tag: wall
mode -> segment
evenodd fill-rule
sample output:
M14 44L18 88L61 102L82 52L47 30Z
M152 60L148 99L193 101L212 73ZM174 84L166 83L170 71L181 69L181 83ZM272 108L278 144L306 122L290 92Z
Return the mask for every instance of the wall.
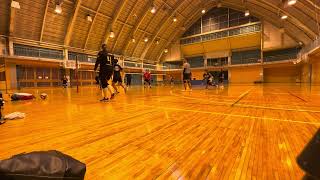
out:
M229 82L232 83L253 83L256 81L260 81L262 80L262 76L263 70L262 66L249 66L245 67L233 67L229 68Z
M302 64L301 67L301 71L300 78L302 79L300 79L302 83L310 83L310 79L311 75L310 72L311 64L305 63L307 64Z
M168 48L168 53L164 54L162 58L163 58L162 60L163 62L168 61L176 61L181 59L180 41L176 41L178 42L173 43L169 49Z
M298 45L298 43L296 42L290 37L286 34L280 32L279 28L276 27L269 23L265 21L263 21L264 25L264 50L279 49L285 48L294 47Z
M312 77L311 79L313 84L320 84L320 57L310 57L310 62L312 66Z
M296 66L286 66L288 67L282 66L284 67L276 67L268 68L264 68L264 82L269 83L295 83L300 81L300 67Z

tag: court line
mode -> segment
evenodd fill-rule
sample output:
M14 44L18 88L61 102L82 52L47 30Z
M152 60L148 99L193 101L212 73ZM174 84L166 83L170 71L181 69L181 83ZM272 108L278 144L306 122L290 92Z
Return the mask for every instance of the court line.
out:
M233 103L231 105L232 107L240 101L249 94L249 93L253 88L250 89L240 95L238 99Z
M191 112L207 114L221 115L229 117L238 117L254 119L261 119L273 121L287 122L305 124L312 125L316 125L320 126L320 122L309 122L299 121L287 119L271 118L265 117L251 116L247 115L231 114L224 113L214 112L199 110L192 110L177 108L165 107L161 106L157 106L140 104L121 103L117 102L113 102L111 103L120 104L134 106L147 107L160 109L167 110L178 111Z
M304 99L294 94L289 91L287 92L292 96L293 96L305 102L309 102Z
M316 113L320 113L320 111L316 110L299 109L285 108L274 107L262 106L254 105L238 104L234 104L232 107L238 106L237 107L254 108L266 109L273 110L277 110L290 111L307 112ZM197 98L188 97L171 94L174 96L182 98L191 99L200 101L205 102L209 102L213 104L231 105L233 103L222 102L210 101Z

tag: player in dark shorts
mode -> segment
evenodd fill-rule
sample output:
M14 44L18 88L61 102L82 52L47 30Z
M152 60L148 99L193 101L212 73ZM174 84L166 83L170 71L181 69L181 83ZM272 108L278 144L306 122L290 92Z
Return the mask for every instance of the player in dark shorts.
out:
M184 86L185 90L187 90L187 86L189 87L190 91L192 91L191 78L191 68L190 64L185 60L187 59L184 59L183 70L183 78Z
M97 60L95 64L94 71L97 71L98 66L100 67L99 74L99 79L103 94L103 99L99 100L102 101L106 101L110 99L108 98L107 97L107 91L109 90L111 94L110 100L111 99L113 99L115 95L115 94L108 83L113 73L113 67L112 65L114 62L115 61L113 56L109 56L107 51L106 48L106 44L103 44L102 46L102 50L98 53Z
M64 77L62 79L62 86L65 88L67 88L68 79L65 74Z
M112 85L115 90L116 95L118 92L119 94L119 92L116 86L117 82L124 90L126 94L126 88L123 83L121 73L123 71L122 67L118 64L116 63L113 68L113 76Z
M126 74L126 83L127 87L130 87L131 85L132 75L130 74Z
M205 73L203 74L204 82L206 85L206 89L208 89L208 86L213 86L214 85L213 82L213 75L209 72L207 71L209 70L205 70Z

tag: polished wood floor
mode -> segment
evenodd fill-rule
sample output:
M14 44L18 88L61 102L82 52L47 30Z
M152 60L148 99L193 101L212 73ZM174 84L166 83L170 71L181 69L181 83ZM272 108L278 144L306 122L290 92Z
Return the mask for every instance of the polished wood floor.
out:
M310 86L272 84L268 85L231 85L222 89L204 90L196 87L192 92L182 92L180 87L171 88L167 87L157 87L147 90L137 87L131 88L126 95L121 92L112 102L104 103L99 102L100 94L96 87L81 88L78 95L75 89L64 90L60 88L52 89L24 89L23 92L31 92L38 95L42 92L48 93L50 99L43 101L39 99L22 102L8 102L5 106L5 114L16 111L26 113L27 117L22 120L9 121L0 126L0 159L7 158L17 153L54 149L66 153L87 164L86 179L211 179L301 179L303 173L297 165L295 159L304 146L320 126L320 86Z

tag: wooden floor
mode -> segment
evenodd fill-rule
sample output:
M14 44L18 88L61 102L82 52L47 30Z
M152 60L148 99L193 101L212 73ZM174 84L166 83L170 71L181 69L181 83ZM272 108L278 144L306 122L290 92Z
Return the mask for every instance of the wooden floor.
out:
M0 127L0 159L7 158L18 153L34 151L55 149L70 155L87 164L86 179L210 179L301 179L303 173L297 165L295 159L304 146L320 126L320 86L309 86L272 84L270 85L232 85L219 90L213 89L207 91L199 88L191 92L182 92L180 86L173 89L166 87L157 87L147 90L136 87L129 90L127 94L120 93L113 102L105 103L99 102L100 94L96 87L82 88L78 95L74 89L66 91L60 88L35 90L27 89L22 91L37 93L45 92L49 94L49 99L45 101L37 100L21 102L8 102L5 107L5 114L16 111L26 113L27 117L22 120L9 121Z

